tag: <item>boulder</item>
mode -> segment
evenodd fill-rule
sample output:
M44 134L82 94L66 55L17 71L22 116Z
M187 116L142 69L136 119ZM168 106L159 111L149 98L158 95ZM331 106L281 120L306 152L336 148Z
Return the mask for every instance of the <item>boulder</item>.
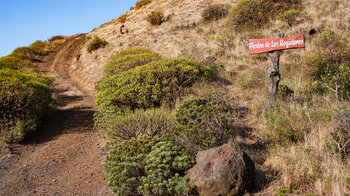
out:
M195 185L200 195L207 196L239 195L243 195L247 189L249 189L254 177L254 173L255 167L253 162L249 156L243 152L237 144L233 143L229 143L219 147L199 152L196 157L196 165L188 171L186 176L191 183Z

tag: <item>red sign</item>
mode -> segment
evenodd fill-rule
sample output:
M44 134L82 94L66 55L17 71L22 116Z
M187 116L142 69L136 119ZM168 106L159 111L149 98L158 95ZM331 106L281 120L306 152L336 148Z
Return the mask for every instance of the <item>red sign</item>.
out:
M292 37L270 38L272 39L249 39L249 54L254 54L261 53L278 50L292 49L295 48L303 48L305 47L304 34L300 34Z

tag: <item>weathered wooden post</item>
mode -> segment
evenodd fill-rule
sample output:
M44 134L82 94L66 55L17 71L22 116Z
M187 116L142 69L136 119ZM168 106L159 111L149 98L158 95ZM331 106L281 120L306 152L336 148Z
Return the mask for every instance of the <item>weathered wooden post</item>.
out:
M281 79L281 76L279 71L280 53L282 53L279 50L275 51L269 52L269 54L271 61L271 65L268 70L268 76L270 79L269 88L269 105L274 105L277 99L278 86ZM274 36L275 38L279 38L284 36L284 33L275 33Z
M268 39L249 39L249 54L254 54L268 52L271 60L271 65L268 70L268 76L270 81L268 89L269 89L269 105L271 106L275 104L277 99L278 86L281 79L281 75L279 71L279 65L281 50L291 49L296 48L305 48L304 34L297 35L292 37L283 37L285 33L275 33L274 38Z

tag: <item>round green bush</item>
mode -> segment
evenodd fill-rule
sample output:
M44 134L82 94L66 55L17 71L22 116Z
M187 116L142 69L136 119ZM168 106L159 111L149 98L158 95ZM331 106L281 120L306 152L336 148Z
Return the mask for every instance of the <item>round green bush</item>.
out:
M168 59L157 61L122 72L120 74L105 78L98 82L97 88L99 92L97 96L97 105L101 108L111 105L122 108L129 108L131 109L157 107L164 103L172 104L175 99L184 88L192 86L195 82L202 80L212 80L216 78L215 73L209 68L201 65L194 61L180 58L181 59Z
M219 146L227 142L228 139L233 136L233 130L235 114L234 109L229 105L228 98L225 94L217 93L213 94L186 101L180 106L176 113L176 119L179 125L172 129L171 134L175 136L176 141L182 145L194 150L195 152Z
M228 18L227 23L226 25L232 28L237 31L242 31L250 29L259 28L261 27L268 22L270 17L268 13L269 11L269 7L266 7L263 0L240 0L239 2L230 9Z
M147 52L132 54L121 55L121 51L115 55L116 56L111 57L109 61L106 65L104 71L105 76L108 77L121 72L126 71L128 70L154 61L161 60L161 55L153 52ZM142 51L141 49L140 52ZM125 51L124 54L126 53Z
M103 40L105 39L100 38L97 36L95 36L93 40L89 43L87 50L90 53L95 50L100 49L98 48L103 48L108 44L107 41Z
M1 132L0 137L4 140L10 142L17 142L23 139L25 135L34 130L35 130L38 119L46 112L52 100L51 98L52 90L49 86L53 80L50 77L41 75L36 73L27 74L19 71L7 69L0 69L0 124Z
M285 11L293 9L297 11L302 9L301 2L300 0L241 0L230 9L227 19L226 25L236 31L240 32L250 30L254 30L258 29L262 27L269 22L270 19L275 19L280 14L285 12Z
M193 166L194 162L193 158L189 156L183 148L168 141L163 141L149 137L139 137L123 142L113 147L106 160L105 167L109 181L109 185L112 191L118 195L180 195L188 193L194 187L188 183L184 176L185 171Z
M161 25L161 22L162 24L165 20L164 13L159 11L152 11L151 13L147 15L146 19L150 24L155 25Z

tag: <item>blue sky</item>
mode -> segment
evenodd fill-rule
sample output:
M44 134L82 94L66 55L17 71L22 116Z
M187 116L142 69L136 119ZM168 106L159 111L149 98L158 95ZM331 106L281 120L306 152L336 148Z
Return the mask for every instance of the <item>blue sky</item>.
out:
M55 35L71 35L79 33L85 33L90 32L94 28L117 17L130 9L130 7L134 6L137 0L0 0L0 57L7 55L12 52L15 48L22 46L27 46L38 40L46 40Z

